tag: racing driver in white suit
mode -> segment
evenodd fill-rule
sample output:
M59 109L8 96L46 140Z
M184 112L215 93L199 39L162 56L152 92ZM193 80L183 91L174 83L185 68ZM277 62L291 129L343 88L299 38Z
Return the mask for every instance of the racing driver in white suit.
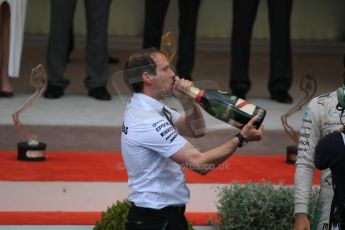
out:
M303 123L300 132L299 139L298 154L296 163L295 180L294 208L295 218L294 230L310 230L310 222L307 217L310 193L312 188L315 167L314 162L314 150L316 145L321 138L334 131L339 130L342 126L340 119L341 111L337 110L338 99L336 91L324 94L313 99L309 104L304 113ZM330 208L333 196L333 190L330 169L321 171L320 186L320 193L317 212L321 212L321 215L316 215L318 219L312 221L318 223L316 230L329 230L329 224ZM345 84L345 72L343 75Z

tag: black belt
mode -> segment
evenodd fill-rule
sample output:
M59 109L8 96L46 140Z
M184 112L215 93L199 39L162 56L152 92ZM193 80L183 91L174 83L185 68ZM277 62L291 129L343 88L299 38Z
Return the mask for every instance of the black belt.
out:
M179 213L177 214L183 213L185 212L186 206L184 205L174 206L174 205L163 207L165 208L160 209L156 209L141 207L136 206L132 201L131 203L133 208L139 211L148 212L158 212L175 213Z
M186 208L186 206L184 205L180 205L182 206L168 206L161 209L162 210L167 210L169 212L180 213L184 213Z

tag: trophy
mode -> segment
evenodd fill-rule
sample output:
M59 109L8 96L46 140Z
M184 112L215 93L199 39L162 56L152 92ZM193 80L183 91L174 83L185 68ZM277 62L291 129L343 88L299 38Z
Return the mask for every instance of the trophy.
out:
M295 142L295 145L287 146L287 150L286 154L287 154L286 162L290 164L294 164L296 161L298 149L298 143L299 139L298 134L290 125L288 125L287 119L292 115L298 111L301 110L304 105L306 105L315 94L317 89L316 79L313 73L312 72L308 72L303 76L302 77L300 84L300 89L305 93L305 97L301 100L293 107L286 113L281 116L282 125L283 125L285 131L293 142Z
M165 54L168 61L170 63L172 62L176 54L176 40L172 32L169 31L167 32L161 36L160 51ZM163 96L162 100L165 105L167 105L169 104L167 100Z
M161 40L160 51L165 54L167 58L169 63L171 63L176 54L176 40L173 35L172 32L168 32L163 35L162 34Z
M19 118L19 114L32 105L34 100L35 100L41 96L45 89L47 84L47 78L46 73L43 67L43 65L39 64L31 70L30 83L36 89L35 93L31 96L29 98L23 105L18 108L16 112L12 114L13 121L15 126L19 133L27 139L27 142L22 142L18 143L17 148L17 160L28 161L42 161L46 160L45 153L46 148L46 144L39 141L37 136L29 132L27 128L20 122Z

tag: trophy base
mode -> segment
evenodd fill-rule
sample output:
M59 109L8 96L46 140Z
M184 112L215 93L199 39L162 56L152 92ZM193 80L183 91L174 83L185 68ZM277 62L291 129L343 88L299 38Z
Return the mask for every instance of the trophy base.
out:
M17 160L26 161L45 161L46 159L45 155L46 145L45 143L38 143L38 145L30 145L26 142L19 142L17 146Z
M297 155L298 149L296 145L291 145L293 146L287 146L286 151L287 149L286 156L286 163L291 164L295 164L297 157Z

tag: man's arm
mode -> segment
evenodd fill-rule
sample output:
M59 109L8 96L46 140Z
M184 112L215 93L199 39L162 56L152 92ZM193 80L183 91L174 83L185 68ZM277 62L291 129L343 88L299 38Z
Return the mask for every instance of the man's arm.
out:
M185 112L184 112L176 123L176 126L181 134L185 136L194 137L200 137L204 135L205 133L205 121L201 112L198 106L192 101L191 103L185 104L182 101L181 103L183 107Z
M203 175L215 168L233 154L237 148L240 142L238 138L235 137L221 145L217 147L203 153L199 152L195 147L188 143L185 146L170 157L172 160L180 164L184 164L185 166L198 173ZM254 122L259 118L256 116L246 125L245 125L241 131L241 134L245 137L247 141L257 141L261 139L263 135L263 125L258 130L253 126Z
M317 97L309 104L304 116L299 138L298 155L296 163L295 180L294 207L295 219L294 230L310 230L310 223L307 217L309 202L310 194L312 189L314 173L315 166L314 165L314 152L315 146L319 139L321 135L320 126L320 121L319 123L320 115L318 110Z

